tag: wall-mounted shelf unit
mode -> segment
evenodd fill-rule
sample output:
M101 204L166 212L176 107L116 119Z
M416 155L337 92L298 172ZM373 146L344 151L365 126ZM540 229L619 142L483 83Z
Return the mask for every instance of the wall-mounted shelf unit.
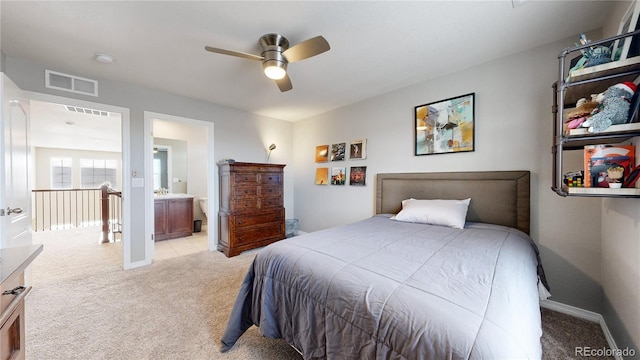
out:
M633 57L577 70L569 72L567 65L569 55L580 55L580 51L592 46L602 45L607 46L616 41L630 41L635 36L640 36L640 30L620 35L583 45L565 49L559 56L559 79L553 86L554 97L552 110L554 126L554 140L552 148L553 161L552 184L552 190L562 196L622 197L640 197L640 188L624 188L620 189L598 188L568 187L563 185L563 170L564 151L583 150L585 145L620 144L640 135L640 125L636 116L634 123L612 126L605 131L595 134L589 133L584 129L577 129L567 134L563 128L564 120L564 114L573 107L580 98L589 98L591 94L601 93L614 84L627 81L634 81L640 74L640 56Z

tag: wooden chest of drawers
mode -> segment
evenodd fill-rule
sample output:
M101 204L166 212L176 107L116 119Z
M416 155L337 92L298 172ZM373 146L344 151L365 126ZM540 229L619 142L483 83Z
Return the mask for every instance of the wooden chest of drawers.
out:
M243 251L263 246L285 238L285 210L283 204L283 169L285 165L235 162L219 162L219 182L220 186L219 231L218 250L223 252L227 257L238 255Z

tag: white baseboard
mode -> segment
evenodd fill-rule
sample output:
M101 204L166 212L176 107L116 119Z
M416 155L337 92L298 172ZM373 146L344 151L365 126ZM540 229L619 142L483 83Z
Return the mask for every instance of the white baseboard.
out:
M593 322L599 323L609 346L609 347L617 360L623 360L623 357L619 353L617 345L607 326L603 317L601 314L576 307L564 304L551 300L540 300L540 306L542 307L585 320Z
M124 270L128 270L146 266L150 265L152 263L151 261L141 260L142 261L132 262L128 265L130 266L124 267Z

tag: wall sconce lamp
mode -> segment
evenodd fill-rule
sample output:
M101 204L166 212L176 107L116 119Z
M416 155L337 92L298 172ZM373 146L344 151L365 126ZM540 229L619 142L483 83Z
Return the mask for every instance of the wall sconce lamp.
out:
M270 162L269 161L270 155L272 151L272 150L276 149L276 146L273 142L270 146L269 144L268 150L268 154L266 159L266 163Z

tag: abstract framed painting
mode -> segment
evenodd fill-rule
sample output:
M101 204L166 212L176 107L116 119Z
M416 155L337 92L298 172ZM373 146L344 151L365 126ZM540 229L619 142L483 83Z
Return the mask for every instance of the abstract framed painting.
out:
M414 109L414 143L415 155L426 155L463 152L475 151L475 92L464 95L417 106Z

